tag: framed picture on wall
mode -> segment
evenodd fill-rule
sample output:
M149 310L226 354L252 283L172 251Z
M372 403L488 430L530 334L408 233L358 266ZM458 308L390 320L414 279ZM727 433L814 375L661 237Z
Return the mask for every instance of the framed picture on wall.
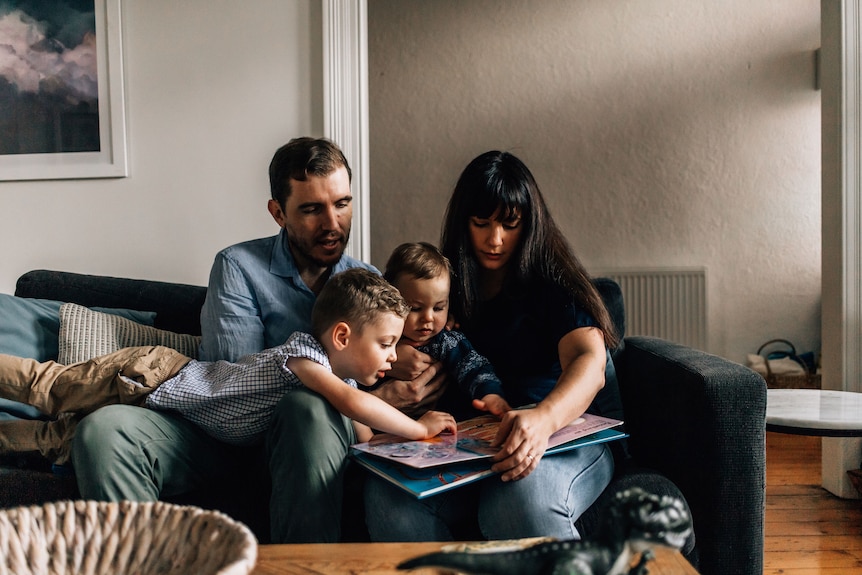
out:
M128 175L127 163L122 61L120 0L6 0L0 4L0 180L32 180L124 177Z

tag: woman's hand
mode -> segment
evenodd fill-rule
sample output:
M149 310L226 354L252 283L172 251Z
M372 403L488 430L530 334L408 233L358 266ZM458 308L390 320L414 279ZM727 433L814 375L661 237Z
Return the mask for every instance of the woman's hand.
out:
M494 458L495 463L492 469L503 473L503 481L516 480L525 477L535 468L547 447L548 437L585 412L604 383L606 352L601 331L593 327L576 328L561 338L558 344L558 350L563 371L552 391L535 407L512 410L504 414L494 445L501 445L501 450Z
M499 430L493 444L501 446L500 452L494 456L492 470L502 473L501 480L506 481L512 481L521 479L529 475L537 466L547 447L549 437L555 430L536 408L510 410L502 416Z

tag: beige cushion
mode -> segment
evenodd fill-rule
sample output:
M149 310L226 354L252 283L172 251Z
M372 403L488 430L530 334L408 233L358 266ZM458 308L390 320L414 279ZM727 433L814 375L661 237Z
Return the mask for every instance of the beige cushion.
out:
M161 345L172 348L189 357L196 359L200 337L184 334L179 334L139 324L133 321L117 316L99 312L76 304L64 303L60 308L59 355L58 362L66 365L83 361L113 352L125 347Z

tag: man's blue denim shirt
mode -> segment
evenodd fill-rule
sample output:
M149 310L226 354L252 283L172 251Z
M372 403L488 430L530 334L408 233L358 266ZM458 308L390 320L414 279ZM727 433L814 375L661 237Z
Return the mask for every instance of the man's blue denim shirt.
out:
M199 351L200 359L204 361L228 360L235 361L242 356L283 344L293 332L299 331L310 332L311 310L316 296L302 281L289 248L286 231L282 229L278 235L245 242L228 247L217 254L211 271L206 299L201 314L202 339ZM354 267L362 267L380 273L375 267L343 254L333 270L334 274Z

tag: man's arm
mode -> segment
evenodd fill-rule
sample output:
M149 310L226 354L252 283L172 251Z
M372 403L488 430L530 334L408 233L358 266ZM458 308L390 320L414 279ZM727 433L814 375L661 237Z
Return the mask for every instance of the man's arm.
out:
M202 361L215 361L220 359L234 361L246 354L257 352L264 348L264 328L260 315L260 308L245 277L235 263L220 253L216 257L210 275L206 298L201 313L202 339L199 352Z

